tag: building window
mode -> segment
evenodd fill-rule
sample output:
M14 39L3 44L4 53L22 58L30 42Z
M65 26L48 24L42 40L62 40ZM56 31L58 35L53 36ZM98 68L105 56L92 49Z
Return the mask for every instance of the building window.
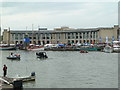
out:
M70 35L70 33L67 34Z
M89 32L85 33L87 34L86 37L88 40L89 36Z
M78 39L78 36L76 36L76 39Z
M23 39L23 35L21 33L20 35L20 39Z
M47 41L47 44L49 44L49 41Z
M82 42L80 39L80 44Z
M75 34L78 35L78 33Z
M92 43L92 40L90 40L90 43Z
M89 40L87 40L87 43L89 43Z
M76 43L78 43L78 40L76 40Z
M42 37L42 39L45 39L45 37Z
M83 39L85 39L85 31L83 34Z
M27 34L30 36L32 36L32 33Z
M46 38L49 39L49 37Z
M38 41L40 38L40 36L38 36Z
M34 44L36 44L36 41L33 41Z
M16 40L18 40L18 37L15 37Z
M12 34L12 38L14 41L14 34Z
M92 35L93 32L90 33L90 38L93 38Z
M70 39L70 33L68 33L68 39Z
M83 42L84 43L86 43L85 39Z
M23 41L20 41L20 44L23 44Z
M68 36L68 39L70 39L70 36Z
M80 36L80 39L82 39L82 36Z
M72 40L72 43L74 43L74 40Z
M36 37L33 37L33 39L36 39Z
M50 34L48 32L46 35L46 39L49 39Z
M75 37L74 38L74 33L72 33L71 38L74 39Z
M38 42L39 46L41 44L39 40Z
M29 39L32 39L32 37L29 37Z
M93 32L93 38L95 38L95 32Z

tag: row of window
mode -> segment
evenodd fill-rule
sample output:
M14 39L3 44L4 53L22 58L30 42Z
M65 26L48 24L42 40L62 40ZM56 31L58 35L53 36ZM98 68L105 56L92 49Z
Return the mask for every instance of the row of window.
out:
M75 40L69 40L67 41L68 45L70 42L71 44L74 43L75 44L79 42L80 43L95 43L97 41L95 40L89 40L91 41L87 40L82 40L84 41L81 40L77 41L79 40L73 41ZM37 44L48 44L52 42L50 41L32 41L34 42L30 41L30 43ZM22 41L17 41L14 43L18 44L16 43L23 44L25 43ZM56 41L56 43L59 43L59 41Z
M12 33L12 36L15 36L13 35L18 36L25 36L26 34L29 36L37 36L35 35L39 36L43 36L43 35L47 36L54 35L54 34L46 33L32 33L34 34L30 33L25 33L27 34L24 33ZM78 34L81 35L83 34L84 36L85 34L88 35L90 33L91 35L96 33L97 35L97 32L80 32L81 33L77 32L79 33L64 33L68 35L73 35L77 36ZM56 34L57 35L61 36L60 35L60 34Z
M65 39L83 39L81 38L85 39L92 38L97 38L98 37L97 32L95 34L95 31L92 35L92 32L89 36L89 33L83 33L83 36L80 32L78 36L78 33L71 33L63 34L65 35ZM31 39L59 39L63 38L63 35L62 34L48 34L46 35L40 35L36 37L36 36L33 37L30 35L27 36ZM12 39L17 39L15 40L23 39L25 36L25 34L21 35L23 34L17 35L19 34L12 34Z

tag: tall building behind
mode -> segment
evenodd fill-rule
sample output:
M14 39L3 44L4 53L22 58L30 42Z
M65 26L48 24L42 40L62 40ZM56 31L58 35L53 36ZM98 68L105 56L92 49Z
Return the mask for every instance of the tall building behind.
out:
M63 43L67 44L69 43L73 44L80 43L105 43L107 41L111 42L115 40L119 40L119 29L120 31L119 25L114 25L114 27L110 27L106 28L107 27L99 28L94 28L82 29L78 29L80 28L76 29L67 27L56 28L53 30L33 30L35 31L27 30L28 31L24 30L20 30L22 31L16 30L10 30L5 29L3 33L3 43L9 44L8 43L8 42L11 43L18 44L16 43L21 44L22 44L25 42L23 41L26 33L30 40L30 43L35 44L41 44L58 43Z

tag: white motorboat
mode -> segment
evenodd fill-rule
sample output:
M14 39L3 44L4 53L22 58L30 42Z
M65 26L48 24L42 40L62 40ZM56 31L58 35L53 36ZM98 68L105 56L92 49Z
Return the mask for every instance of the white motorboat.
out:
M113 51L113 47L112 47L108 45L106 45L103 51L106 53L112 53Z
M120 52L120 41L113 41L113 51L116 52Z

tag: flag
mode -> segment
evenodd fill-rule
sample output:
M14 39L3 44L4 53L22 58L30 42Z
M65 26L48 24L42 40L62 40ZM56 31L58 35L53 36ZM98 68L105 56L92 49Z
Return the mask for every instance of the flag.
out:
M27 37L25 37L24 40L25 43L29 43L30 41L31 40Z
M114 41L114 36L112 36L112 41Z
M108 43L108 37L106 35L106 43Z
M100 36L99 40L101 44L102 42L102 38Z

